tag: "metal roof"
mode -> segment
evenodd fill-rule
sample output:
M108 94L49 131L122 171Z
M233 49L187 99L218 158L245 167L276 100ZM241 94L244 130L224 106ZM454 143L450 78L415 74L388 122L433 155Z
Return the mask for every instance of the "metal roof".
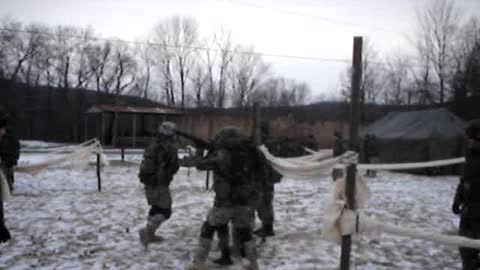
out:
M110 112L115 113L115 112L119 113L142 114L151 114L172 115L182 115L183 113L182 111L177 109L166 107L145 107L129 106L107 105L94 105L88 109L86 113L93 113Z

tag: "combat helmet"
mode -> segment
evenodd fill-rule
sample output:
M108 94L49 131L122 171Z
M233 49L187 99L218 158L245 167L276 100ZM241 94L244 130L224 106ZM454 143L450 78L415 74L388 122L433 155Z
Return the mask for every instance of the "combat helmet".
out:
M176 128L176 124L172 122L166 121L160 124L157 130L157 134L159 135L163 135L169 137L174 135L175 133Z
M466 128L466 133L467 137L471 139L475 139L480 140L480 119L476 119L469 122Z
M228 126L223 128L216 134L216 135L214 139L214 143L216 147L225 147L229 148L237 146L245 141L246 141L246 137L244 136L239 128L234 126Z

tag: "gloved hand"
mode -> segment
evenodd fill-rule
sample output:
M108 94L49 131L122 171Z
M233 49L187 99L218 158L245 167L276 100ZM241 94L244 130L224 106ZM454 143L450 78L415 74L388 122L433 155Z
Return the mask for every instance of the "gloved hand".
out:
M453 203L452 208L452 212L457 215L461 214L461 205L456 203Z

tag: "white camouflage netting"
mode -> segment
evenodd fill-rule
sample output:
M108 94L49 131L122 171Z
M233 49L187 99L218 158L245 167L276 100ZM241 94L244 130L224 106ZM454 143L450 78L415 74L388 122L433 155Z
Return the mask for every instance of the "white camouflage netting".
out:
M49 148L49 155L45 159L47 160L45 161L38 162L34 164L23 165L21 164L15 168L15 171L29 173L34 174L39 172L51 166L58 165L64 163L69 163L74 169L79 170L86 168L92 154L99 154L101 161L102 165L108 166L108 161L103 153L103 149L100 143L97 139L93 139L83 143L79 145L71 146L65 146L54 148ZM54 156L54 155L62 154L59 156Z
M345 178L339 179L333 183L323 220L325 230L322 238L341 244L341 235L349 235L361 233L369 233L373 235L383 232L403 236L432 241L443 244L464 247L480 248L480 240L476 240L458 236L446 235L443 234L416 228L407 228L390 224L370 218L362 212L370 196L370 192L363 178L357 174L356 181L355 195L357 210L353 211L345 208ZM308 178L323 175L334 167L345 168L347 164L355 163L355 156L350 152L335 158L330 155L325 155L325 152L317 152L309 150L310 154L306 156L294 158L281 158L275 157L269 153L265 146L260 147L275 170L285 176L290 177L303 177ZM452 159L417 163L387 164L357 164L358 170L365 170L369 169L380 170L393 170L412 169L452 165L465 162L465 158L456 158Z

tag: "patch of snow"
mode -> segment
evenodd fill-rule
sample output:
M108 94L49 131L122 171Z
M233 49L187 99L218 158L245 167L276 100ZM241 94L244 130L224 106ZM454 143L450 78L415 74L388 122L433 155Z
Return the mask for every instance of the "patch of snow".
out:
M139 242L137 231L145 224L148 208L142 186L137 178L138 165L117 162L102 170L102 193L97 192L97 181L94 166L90 166L86 171L74 171L62 166L50 168L35 175L17 173L14 197L6 205L6 223L15 239L0 246L0 269L183 269L190 262L198 240L201 225L212 202L213 192L205 190L205 173L191 169L188 177L186 168L181 168L172 183L173 215L157 232L167 239L162 243L150 245L147 251ZM331 181L326 176L318 179L306 180L284 179L276 187L275 200L276 222L276 236L259 246L259 262L262 269L288 270L339 269L340 246L321 239L321 218ZM457 177L428 177L386 172L379 172L377 178L365 178L372 192L372 196L365 210L367 214L390 223L446 233L455 233L459 219L450 212L450 206L457 182ZM416 240L384 234L377 237L361 236L354 240L352 252L352 269L460 269L460 260L457 249L421 240ZM45 154L22 155L22 162L31 162L45 160ZM226 269L237 270L242 268L237 257L235 265ZM218 252L211 252L210 258L218 257Z

